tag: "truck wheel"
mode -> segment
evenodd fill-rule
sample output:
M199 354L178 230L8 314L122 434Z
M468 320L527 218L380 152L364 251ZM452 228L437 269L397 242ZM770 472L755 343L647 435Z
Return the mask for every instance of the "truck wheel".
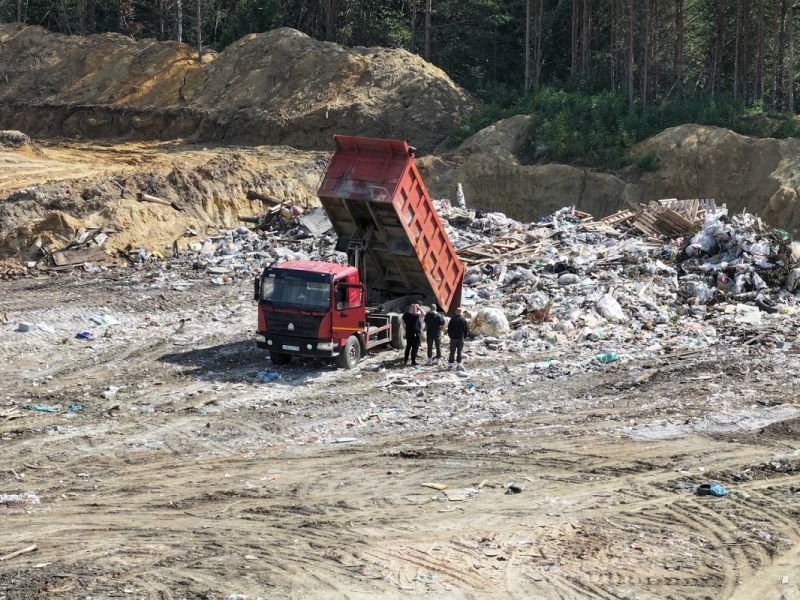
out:
M400 350L405 349L405 342L404 329L400 315L393 314L390 318L391 326L392 340L390 344L393 349Z
M351 336L339 353L336 358L336 365L341 368L350 369L355 369L361 357L361 347L358 338L355 336Z
M286 365L290 363L292 358L292 354L270 351L270 358L273 365L278 366Z

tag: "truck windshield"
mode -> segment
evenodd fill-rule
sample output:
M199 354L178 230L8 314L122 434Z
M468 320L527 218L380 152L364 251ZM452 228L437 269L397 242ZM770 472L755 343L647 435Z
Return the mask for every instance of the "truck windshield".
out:
M304 310L325 311L330 310L331 283L323 281L309 281L289 276L281 277L266 277L262 280L261 293L262 300L270 302L274 307L295 308Z

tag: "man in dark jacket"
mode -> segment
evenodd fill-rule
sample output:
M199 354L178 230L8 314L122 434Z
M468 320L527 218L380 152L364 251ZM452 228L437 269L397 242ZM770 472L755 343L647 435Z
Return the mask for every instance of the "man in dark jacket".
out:
M416 360L420 344L421 338L422 319L419 313L419 308L416 304L412 304L403 315L402 319L405 329L406 344L404 358L404 365L408 364L409 355L411 358L411 366L417 366Z
M465 370L462 364L462 353L466 336L468 332L468 325L466 320L462 314L462 310L460 307L455 310L455 315L450 321L447 328L449 339L450 337L449 350L448 370L452 370L454 363L454 356L457 360L457 370L461 372Z
M440 334L445 321L443 315L437 312L437 308L436 304L432 304L429 312L425 315L424 324L427 337L427 365L433 364L432 356L434 344L436 348L436 360L438 361L441 357L441 347Z

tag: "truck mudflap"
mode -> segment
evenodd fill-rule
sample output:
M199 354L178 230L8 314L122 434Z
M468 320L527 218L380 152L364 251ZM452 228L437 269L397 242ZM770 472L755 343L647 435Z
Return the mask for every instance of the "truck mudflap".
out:
M329 341L313 339L301 339L270 335L271 334L258 334L256 340L256 344L258 348L280 353L302 356L324 358L332 358L339 354L339 347L335 344Z

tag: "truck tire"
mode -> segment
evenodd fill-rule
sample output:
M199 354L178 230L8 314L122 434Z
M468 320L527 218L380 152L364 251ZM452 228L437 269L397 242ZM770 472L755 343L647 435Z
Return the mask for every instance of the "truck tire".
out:
M392 314L390 318L392 338L391 347L397 350L401 350L405 348L405 342L404 329L400 315Z
M336 358L336 363L337 367L351 370L356 368L361 357L361 348L359 340L356 336L351 336L347 341Z
M273 365L277 366L281 366L289 364L291 362L292 356L291 354L272 351L270 351L270 358Z

